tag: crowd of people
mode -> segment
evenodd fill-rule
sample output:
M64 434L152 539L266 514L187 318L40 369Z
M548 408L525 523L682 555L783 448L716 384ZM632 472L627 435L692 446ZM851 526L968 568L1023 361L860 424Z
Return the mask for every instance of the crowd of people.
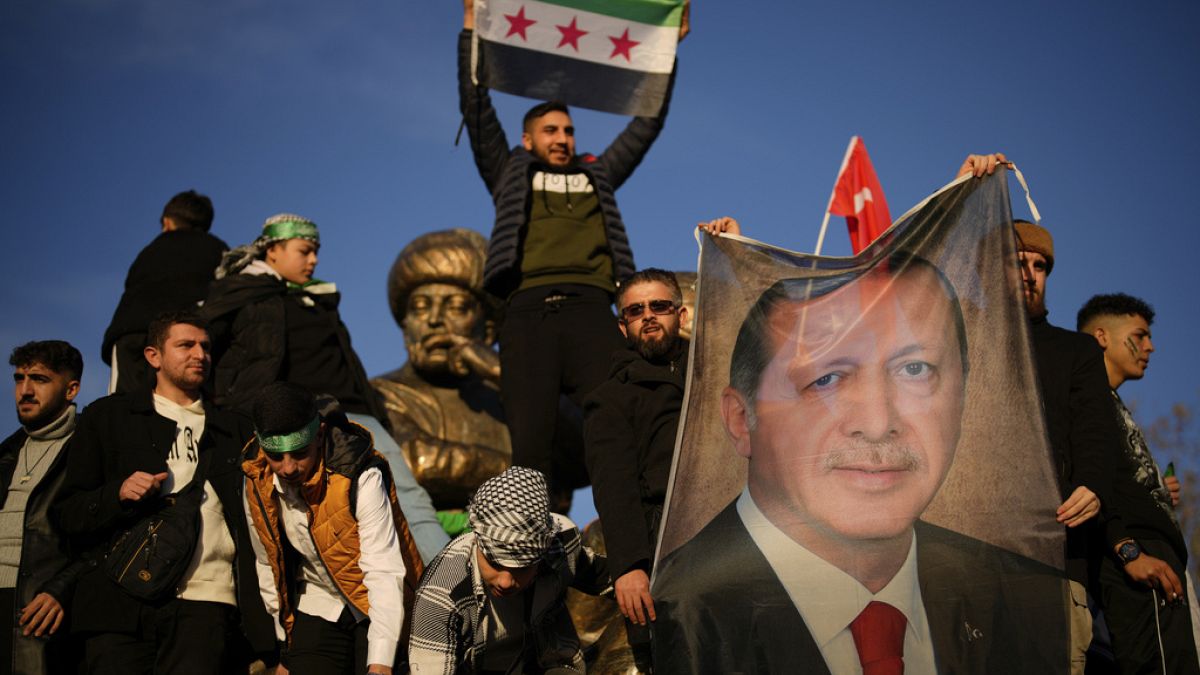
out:
M213 203L193 190L175 195L163 208L160 234L134 260L102 346L102 359L111 366L110 395L76 411L84 360L78 349L60 340L30 341L11 352L19 429L0 444L0 651L0 673L361 673L580 673L587 668L583 646L565 601L567 588L613 597L624 622L633 669L639 672L719 672L721 644L704 645L714 655L656 654L652 637L659 618L650 582L688 374L687 308L675 274L637 266L614 193L633 173L663 127L667 111L634 119L601 155L577 154L569 108L557 102L536 105L524 116L520 145L510 147L486 90L471 81L472 12L468 1L458 50L461 111L479 172L496 205L495 222L477 273L482 294L453 292L462 282L431 263L424 273L402 266L392 312L404 322L412 366L468 375L498 386L512 467L499 450L487 449L489 471L475 473L467 493L420 482L440 470L415 460L397 426L388 389L417 378L410 369L370 381L338 312L337 286L314 277L321 241L317 223L290 212L268 217L253 242L232 249L211 234ZM1175 511L1181 486L1170 470L1161 472L1117 389L1144 374L1152 351L1150 305L1124 294L1097 295L1080 310L1075 331L1046 322L1046 281L1057 260L1050 232L1035 222L1014 224L1041 400L1061 492L1055 527L1065 528L1071 673L1200 673L1187 593L1187 553ZM574 489L591 483L607 551L599 555L565 516ZM871 671L846 647L847 672L934 672L937 648L927 644L903 657L899 670ZM959 174L991 175L1005 157L969 155ZM699 226L712 235L741 233L736 220L722 217ZM478 338L426 340L415 333L446 327ZM453 233L436 241L469 252L472 237ZM485 303L504 319L475 333ZM470 464L470 444L458 444L452 457ZM499 354L474 348L496 337ZM561 442L572 423L582 442ZM447 288L415 292L418 282ZM752 402L761 383L742 392Z

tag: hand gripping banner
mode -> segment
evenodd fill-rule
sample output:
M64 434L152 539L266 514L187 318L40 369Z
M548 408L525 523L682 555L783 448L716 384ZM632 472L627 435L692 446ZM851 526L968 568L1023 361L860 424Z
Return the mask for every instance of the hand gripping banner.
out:
M1056 673L1068 670L1068 648L1062 526L1054 522L1059 490L1042 415L1021 290L1005 175L957 180L910 211L878 240L852 258L812 257L738 237L704 238L700 261L697 317L689 380L652 586L659 617L654 627L656 673L854 673L875 662L902 666L905 673Z

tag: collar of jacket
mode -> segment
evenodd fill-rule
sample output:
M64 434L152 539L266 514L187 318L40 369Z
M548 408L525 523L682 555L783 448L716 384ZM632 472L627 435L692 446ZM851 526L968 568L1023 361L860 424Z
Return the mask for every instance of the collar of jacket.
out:
M135 391L130 394L130 408L131 412L142 414L152 413L157 414L154 405L154 389L147 389L143 388ZM201 396L202 405L206 419L206 423L216 411L212 405L208 398Z

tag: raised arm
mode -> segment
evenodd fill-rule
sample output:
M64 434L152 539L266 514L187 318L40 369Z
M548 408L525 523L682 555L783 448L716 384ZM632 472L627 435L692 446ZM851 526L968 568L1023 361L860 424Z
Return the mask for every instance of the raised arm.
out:
M658 115L654 117L635 117L599 158L605 169L612 189L616 190L626 181L640 163L662 130L668 112L676 76L674 69L668 84L667 92Z
M458 77L461 111L477 168L489 192L494 193L509 155L510 149L502 127L498 119L487 89L473 83L471 65L472 37L474 25L473 0L464 0L464 25L458 41Z

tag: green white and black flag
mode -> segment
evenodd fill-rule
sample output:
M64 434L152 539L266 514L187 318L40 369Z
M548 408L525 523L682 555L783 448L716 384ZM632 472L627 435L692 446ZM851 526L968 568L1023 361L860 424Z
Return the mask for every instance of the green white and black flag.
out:
M683 0L476 0L473 61L476 83L495 90L542 100L560 100L576 106L627 115L656 116L668 91L683 10Z

